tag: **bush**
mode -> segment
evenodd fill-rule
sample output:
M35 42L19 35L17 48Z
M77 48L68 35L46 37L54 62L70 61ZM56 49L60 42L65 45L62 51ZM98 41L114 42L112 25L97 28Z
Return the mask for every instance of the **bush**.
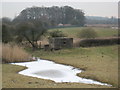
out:
M108 39L85 39L80 41L80 46L85 47L96 46L107 45L120 44L120 38L110 38Z
M24 51L24 49L16 45L12 46L9 44L3 44L2 47L2 58L4 63L18 62L25 61L29 61L30 59L30 55Z
M54 31L53 31L49 33L50 35L50 37L65 37L66 36L62 31L56 30Z
M79 33L79 37L82 38L93 38L97 37L97 33L93 30L95 29L89 28L88 28L81 30L81 32Z

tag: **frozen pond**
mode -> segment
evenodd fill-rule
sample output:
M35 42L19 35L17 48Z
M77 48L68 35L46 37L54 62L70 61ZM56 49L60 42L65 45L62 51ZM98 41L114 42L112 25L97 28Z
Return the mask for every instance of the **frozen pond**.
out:
M74 82L79 83L94 84L103 85L112 86L106 83L103 83L89 79L87 79L76 76L77 73L81 73L83 71L77 68L73 68L75 67L59 64L58 64L52 61L44 60L38 58L38 60L36 61L29 62L13 63L12 64L23 66L25 66L29 68L19 72L17 73L28 76L35 77L39 78L52 80L58 83L67 82L72 82L70 83Z

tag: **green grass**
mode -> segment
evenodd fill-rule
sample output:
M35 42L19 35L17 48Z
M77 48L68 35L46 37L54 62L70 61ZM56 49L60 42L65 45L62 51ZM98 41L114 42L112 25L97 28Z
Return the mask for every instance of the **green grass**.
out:
M119 35L118 34L118 30L113 29L109 28L97 28L93 27L93 28L97 33L99 38L100 37L111 37ZM59 28L58 30L62 31L64 33L69 37L78 38L79 35L78 35L82 29L87 28L85 27L73 27L69 28ZM51 29L48 31L52 31L57 29Z

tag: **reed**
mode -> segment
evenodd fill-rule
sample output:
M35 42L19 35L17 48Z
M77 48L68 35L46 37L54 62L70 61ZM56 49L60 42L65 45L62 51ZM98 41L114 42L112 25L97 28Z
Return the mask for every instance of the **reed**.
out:
M14 62L18 62L29 61L30 60L30 56L23 48L16 45L4 44L2 44L2 58L3 62L7 63Z

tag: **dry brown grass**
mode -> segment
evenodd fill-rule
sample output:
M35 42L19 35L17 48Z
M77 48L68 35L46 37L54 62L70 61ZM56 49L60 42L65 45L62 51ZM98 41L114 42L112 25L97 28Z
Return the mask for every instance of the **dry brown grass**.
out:
M11 62L15 62L28 61L30 56L27 52L25 52L23 48L16 45L4 44L2 44L2 56L3 62L10 63Z

